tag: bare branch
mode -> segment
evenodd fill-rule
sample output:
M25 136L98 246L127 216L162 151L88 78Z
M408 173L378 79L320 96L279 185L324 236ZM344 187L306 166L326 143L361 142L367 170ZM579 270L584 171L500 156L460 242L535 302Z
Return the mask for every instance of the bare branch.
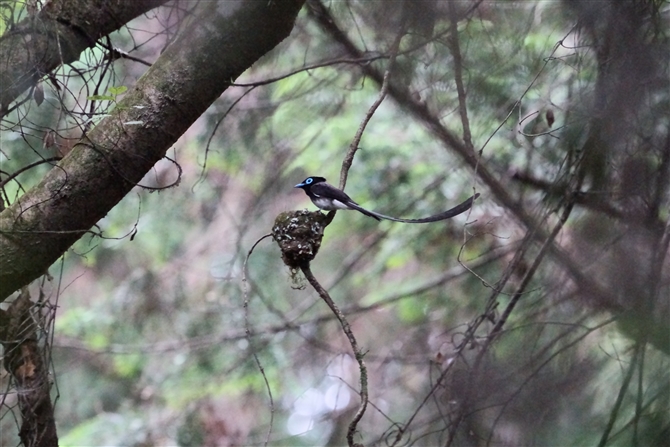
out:
M389 81L398 51L401 40L405 33L404 25L402 26L397 35L395 40L392 45L391 54L383 79L378 97L368 110L362 121L343 161L341 170L339 187L343 190L345 188L348 172L353 162L354 157L359 147L360 141L367 126L372 117L387 95L389 85Z
M301 269L306 278L329 307L340 323L345 334L349 341L359 366L361 390L360 388L361 403L357 412L350 424L347 434L347 438L349 447L355 447L354 437L358 423L364 414L368 403L368 384L367 369L363 360L364 354L360 349L357 341L345 316L339 309L325 289L320 284L311 271L309 264L302 264Z

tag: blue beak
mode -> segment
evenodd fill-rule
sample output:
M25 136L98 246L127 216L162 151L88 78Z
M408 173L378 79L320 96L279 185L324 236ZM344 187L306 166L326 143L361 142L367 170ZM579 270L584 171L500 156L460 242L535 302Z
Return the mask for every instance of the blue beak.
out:
M296 185L295 184L294 188L301 188L307 185L303 184L305 183L300 183Z

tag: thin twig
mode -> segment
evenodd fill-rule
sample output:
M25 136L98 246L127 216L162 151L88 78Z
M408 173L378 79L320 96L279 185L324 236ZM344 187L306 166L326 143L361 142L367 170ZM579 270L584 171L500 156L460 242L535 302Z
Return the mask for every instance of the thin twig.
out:
M449 35L450 48L454 63L454 78L457 90L459 105L459 112L463 129L463 137L464 143L469 150L474 150L468 116L467 112L466 95L462 77L463 69L463 62L460 47L458 32L458 15L455 2L449 2L450 22L450 37Z
M535 241L542 243L548 236L547 231L541 228L538 223L512 195L491 170L484 165L480 165L480 157L483 149L509 118L535 83L546 66L545 63L509 112L482 147L476 152L469 150L458 137L445 127L438 117L431 113L425 104L413 98L407 88L394 83L389 86L389 95L412 116L427 127L445 146L452 149L475 173L476 177L484 183L502 206L506 208L528 229L536 229L532 234ZM611 300L609 292L583 273L572 257L553 243L549 248L551 256L569 273L574 282L598 304L614 312L620 312L626 309ZM346 50L353 57L360 57L362 53L348 37L320 1L310 0L310 12L321 28ZM383 81L383 75L371 65L362 66L364 74L380 85ZM563 42L559 42L545 62L553 60L555 52Z
M9 175L6 179L0 181L0 188L4 187L8 183L22 173L32 168L42 164L60 161L62 157L53 157L45 159L39 160L23 167Z
M470 399L470 394L474 389L481 363L493 342L502 333L502 329L509 317L521 298L525 293L527 288L544 259L549 252L556 238L566 222L574 207L574 201L570 201L566 205L562 213L558 222L544 242L539 251L532 264L528 269L515 293L511 297L510 301L486 339L486 340L478 353L469 377L464 399L458 414L449 431L449 437L446 446L452 445L454 441L458 428L466 415L464 409ZM465 344L462 344L460 348L464 348ZM468 343L467 338L463 343Z
M578 336L573 340L568 342L565 346L561 347L549 355L548 358L538 365L533 367L531 373L525 377L523 381L504 404L500 408L493 424L486 445L490 445L494 444L492 440L496 432L494 428L502 418L505 410L511 402L515 398L522 393L526 386L544 370L550 362L554 361L561 355L569 349L573 348L580 343L587 337L595 332L616 321L616 317L606 320L594 326L585 326L581 324L567 324L568 329L556 337L552 343L556 343L561 339L573 333L575 326L585 330L584 333ZM542 354L549 352L549 345L544 351ZM581 321L585 320L589 317L583 317ZM542 357L537 356L538 359Z
M355 154L357 152L363 133L372 117L387 95L390 77L398 52L401 40L405 33L405 28L403 24L393 44L387 68L384 74L380 92L376 100L371 106L362 121L343 161L341 171L339 188L345 189L349 169L352 165Z
M640 342L640 360L638 366L638 386L636 398L635 413L633 419L633 438L632 443L633 447L639 447L639 432L638 434L641 416L642 418L644 394L644 366L645 360L646 342Z
M274 416L274 403L271 388L263 367L252 345L252 335L249 322L249 302L248 273L248 261L256 246L263 240L273 235L271 234L266 234L257 240L248 252L243 265L243 278L242 276L244 301L243 303L245 322L245 332L249 349L264 380L270 401L270 419L269 426L264 445L267 446L269 442L273 428Z
M336 305L325 289L319 283L312 273L308 263L300 267L302 271L308 281L326 303L339 321L345 334L349 341L359 366L360 376L360 391L361 403L353 419L349 425L347 433L347 439L349 447L355 446L354 437L358 423L364 415L368 402L368 382L367 369L363 359L364 355L360 348L348 322L344 315Z
M193 185L190 191L195 191L195 187L200 183L204 181L207 165L208 158L210 150L211 143L217 131L224 120L238 103L254 90L257 86L253 86L246 90L243 94L236 98L223 114L220 116L213 129L210 133L209 137L205 146L205 152L204 159L201 171L199 177Z
M643 343L638 342L635 347L630 365L620 389L615 403L612 409L608 423L601 437L598 447L604 447L607 443L611 431L616 421L625 395L637 365L638 357L644 345Z
M232 83L230 87L255 87L268 85L288 78L300 73L341 64L365 65L380 59L386 59L388 56L384 54L376 54L360 57L362 58L342 58L323 61L314 63L275 77L255 81L240 83Z

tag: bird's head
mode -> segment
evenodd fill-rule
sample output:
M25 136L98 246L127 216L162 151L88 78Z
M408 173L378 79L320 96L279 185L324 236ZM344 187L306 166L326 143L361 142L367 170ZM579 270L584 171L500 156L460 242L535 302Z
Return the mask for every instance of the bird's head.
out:
M295 188L308 189L315 184L319 183L326 182L326 178L315 176L311 176L313 177L308 177L300 183L296 185L295 184Z

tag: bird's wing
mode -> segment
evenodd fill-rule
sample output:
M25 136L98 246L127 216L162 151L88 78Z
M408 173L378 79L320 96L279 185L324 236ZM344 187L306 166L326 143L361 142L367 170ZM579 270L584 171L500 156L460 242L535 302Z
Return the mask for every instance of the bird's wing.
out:
M327 183L324 182L315 184L311 188L311 192L317 197L322 198L326 198L339 201L340 202L347 205L352 204L356 204L347 194L331 185Z
M358 211L377 220L382 220L373 213L360 206L354 201L344 192L327 183L324 182L315 184L311 188L311 193L317 198L325 198L340 202L347 207Z

